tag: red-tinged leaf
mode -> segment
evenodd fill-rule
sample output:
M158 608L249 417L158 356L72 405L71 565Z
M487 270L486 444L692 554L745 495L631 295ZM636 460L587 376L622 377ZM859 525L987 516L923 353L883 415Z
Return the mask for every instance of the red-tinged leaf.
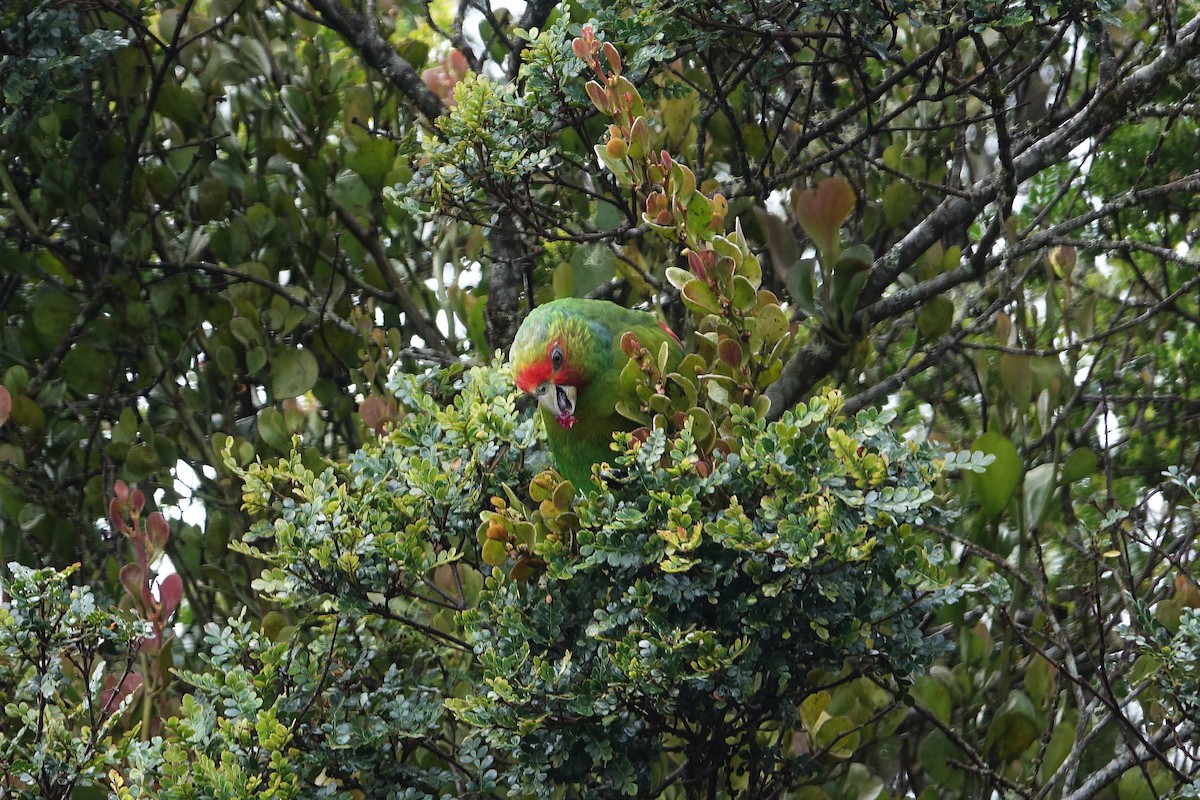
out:
M572 50L576 57L586 63L590 61L590 53L586 44L581 38L575 38L572 42Z
M109 715L115 713L125 698L142 688L144 682L142 676L136 673L131 673L124 676L119 686L107 688L101 695L101 706L104 714Z
M156 548L160 550L164 549L170 534L168 523L162 513L157 511L148 516L146 525L146 529L151 542Z
M797 221L826 258L836 256L839 229L855 206L856 197L853 189L845 179L839 176L824 179L815 187L797 191L793 190L791 201L792 211Z
M11 414L12 402L11 395L6 387L0 385L0 426L3 426Z
M708 280L708 270L715 264L717 255L715 251L710 250L699 252L689 250L687 256L691 272L701 279Z
M381 433L382 429L388 418L388 408L384 400L376 396L366 397L360 405L359 412L363 422L377 434Z
M135 513L140 513L145 505L145 494L139 489L135 489L132 495L132 503Z
M128 594L136 601L140 604L142 600L142 592L144 584L144 577L140 566L136 563L131 562L124 565L120 570L119 575L120 581Z
M121 504L127 503L129 499L129 490L127 485L123 480L117 479L114 484L114 494Z
M649 146L650 138L647 124L644 117L638 115L630 126L629 143L630 156L635 159L640 159L644 157Z
M671 168L671 176L675 195L684 208L696 190L696 178L694 172L684 165L676 162Z
M741 347L735 340L727 338L723 338L718 345L718 354L720 359L734 369L741 367L743 352Z
M775 272L780 278L785 279L788 273L797 260L799 255L796 239L783 220L760 207L754 209L757 218L766 235L768 249Z
M694 279L684 286L681 295L684 304L692 310L701 313L721 314L720 302L711 288L698 279Z
M180 576L176 573L172 573L163 578L159 585L159 600L160 610L159 623L165 623L176 611L182 598L182 582Z
M614 46L609 42L604 42L602 46L602 51L612 70L615 75L620 75L622 68L622 64L620 56Z
M588 95L598 110L607 112L610 105L610 100L608 92L595 81L589 81L585 86Z
M1057 247L1049 253L1049 259L1050 264L1059 278L1065 279L1069 278L1077 262L1077 253L1073 246L1066 245Z
M109 508L109 519L115 530L123 533L127 530L127 526L123 517L123 510L121 501L117 497L113 497L110 501Z

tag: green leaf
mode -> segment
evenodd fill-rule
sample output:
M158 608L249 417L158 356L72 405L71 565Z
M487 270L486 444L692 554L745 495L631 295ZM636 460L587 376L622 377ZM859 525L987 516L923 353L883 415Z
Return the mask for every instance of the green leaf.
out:
M427 61L430 53L430 45L418 39L407 38L395 43L395 49L397 54L417 70L423 69Z
M148 443L142 442L130 447L126 456L124 467L129 478L135 481L143 480L163 467L156 449Z
M75 320L80 310L79 302L70 295L60 292L46 291L39 294L35 301L32 313L33 326L41 334L50 339L61 339Z
M597 156L604 165L612 172L619 185L624 186L630 186L633 182L632 175L630 171L627 158L616 158L610 155L604 145L595 145L594 150Z
M704 314L721 314L720 302L714 292L706 283L699 279L691 279L685 285L681 293L681 297L685 305L691 310Z
M841 791L838 796L858 800L877 800L882 794L885 788L885 784L882 778L871 772L867 766L861 763L852 763L849 767L847 774L839 783Z
M261 334L260 325L246 317L234 317L230 322L230 331L241 343L247 347L252 347L258 344L260 339Z
M894 227L905 221L920 200L920 194L906 181L898 179L888 185L884 191L882 200L885 222L890 227Z
M924 769L931 779L952 792L958 792L963 785L964 775L962 771L953 766L952 762L967 763L966 755L940 730L933 730L922 742L919 749L919 758Z
M695 277L691 272L674 266L667 266L665 273L668 280L675 288L681 290L690 281Z
M773 345L780 340L788 333L790 326L787 315L779 305L769 304L759 310L756 318L757 330L762 339L768 346Z
M484 543L482 549L481 556L484 563L490 566L501 566L507 562L508 558L507 546L504 542L494 539L487 539Z
M338 205L348 212L356 216L364 217L369 214L372 197L372 192L370 188L360 176L354 173L346 172L338 177L328 188L329 197Z
M980 503L981 509L987 517L996 517L1004 510L1021 480L1022 466L1018 452L1010 440L1002 434L993 431L984 434L972 444L972 449L996 458L981 474L972 473L967 475L967 479Z
M1065 460L1061 477L1064 483L1073 483L1096 472L1100 461L1099 457L1095 451L1090 448L1078 448L1071 451Z
M687 205L686 222L687 231L693 237L700 239L704 238L706 233L710 232L712 219L712 202L701 193L697 192L690 197Z
M386 183L396 157L396 145L392 140L381 137L372 137L365 140L357 142L353 149L348 149L345 158L346 166L358 174L366 185L375 191L381 190Z
M997 759L1006 760L1016 757L1027 749L1035 740L1040 732L1037 723L1037 713L1032 701L1024 692L1014 691L1009 697L989 726L985 739L985 745Z
M828 754L834 758L845 759L853 755L861 740L861 733L854 728L858 727L853 720L846 716L837 716L826 719L818 728L814 737L815 744L822 748L829 748Z
M308 392L316 382L320 370L317 360L311 351L302 349L284 349L276 352L271 362L270 369L272 396L277 400L292 398Z
M911 687L910 692L920 705L930 712L938 719L945 723L949 723L953 707L952 698L948 687L941 681L930 675L924 675L917 678Z
M1057 484L1055 479L1056 471L1054 463L1047 463L1036 466L1026 472L1023 489L1023 495L1025 503L1025 523L1027 527L1039 525L1045 518L1050 508Z
M822 717L831 700L831 694L827 691L820 691L810 695L802 701L800 709L801 721L806 730L813 734L820 725Z
M917 325L922 336L927 340L935 340L946 334L952 326L955 310L954 304L949 298L942 296L936 296L924 303L917 317Z
M266 407L259 412L257 420L257 428L261 440L276 451L283 453L291 452L291 440L286 428L283 413L273 407Z
M1007 353L1000 356L999 368L1002 384L1018 411L1023 412L1027 407L1032 397L1033 377L1030 358L1019 354Z
M246 352L246 370L248 375L255 375L267 364L267 352L261 347L253 347Z
M113 352L99 351L86 341L79 341L62 361L61 372L70 387L76 391L85 394L104 395L112 383L117 360Z
M1073 747L1075 741L1077 722L1077 716L1072 712L1068 711L1060 722L1054 726L1038 775L1040 781L1044 782L1048 780L1068 757Z
M202 107L200 99L193 93L184 89L177 83L168 80L161 83L155 106L156 111L177 124L188 135L194 134L201 124Z
M1132 767L1124 772L1117 784L1117 794L1118 800L1159 800L1164 797L1173 796L1169 790L1173 783L1173 779L1171 775L1158 769L1159 765L1151 762L1146 767L1144 772L1142 767ZM1147 781L1147 773L1151 777Z
M1046 706L1056 685L1057 668L1046 659L1038 655L1033 655L1025 671L1025 687L1031 698L1040 707Z

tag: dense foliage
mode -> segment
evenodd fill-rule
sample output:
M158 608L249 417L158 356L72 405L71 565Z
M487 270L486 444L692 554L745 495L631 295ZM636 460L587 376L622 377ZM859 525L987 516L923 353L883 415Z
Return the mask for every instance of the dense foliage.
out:
M1197 99L1200 29L1193 3L598 2L439 2L15 0L0 7L0 700L0 797L496 797L503 796L1144 798L1199 795L1200 603L1196 556L1200 319ZM526 306L573 294L656 308L692 354L675 370L632 340L622 378L640 399L592 495L560 482L500 361Z

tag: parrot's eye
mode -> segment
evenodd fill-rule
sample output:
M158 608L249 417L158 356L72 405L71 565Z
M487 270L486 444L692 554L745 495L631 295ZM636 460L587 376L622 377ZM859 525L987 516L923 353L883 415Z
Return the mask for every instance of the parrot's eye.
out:
M557 344L555 344L551 353L551 363L553 370L557 371L561 368L564 358L564 357L561 347Z

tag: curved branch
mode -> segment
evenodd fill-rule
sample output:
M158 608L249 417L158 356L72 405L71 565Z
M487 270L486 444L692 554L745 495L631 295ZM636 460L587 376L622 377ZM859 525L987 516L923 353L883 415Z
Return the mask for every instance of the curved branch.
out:
M411 99L424 116L431 122L446 112L446 107L424 82L412 66L398 54L379 32L375 20L353 12L336 0L309 0L309 4L320 14L322 23L342 35L369 64L380 71L390 82Z

